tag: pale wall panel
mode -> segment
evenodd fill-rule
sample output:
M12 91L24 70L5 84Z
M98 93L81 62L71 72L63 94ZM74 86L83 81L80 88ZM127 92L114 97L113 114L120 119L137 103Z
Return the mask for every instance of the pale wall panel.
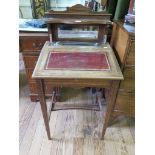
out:
M20 9L19 16L21 18L27 18L25 19L29 18L33 18L32 15L31 4L30 0L19 0L19 11Z

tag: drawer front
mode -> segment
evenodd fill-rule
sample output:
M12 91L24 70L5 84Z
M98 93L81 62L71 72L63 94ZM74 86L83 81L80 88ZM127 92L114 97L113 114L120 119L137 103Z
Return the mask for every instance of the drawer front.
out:
M133 92L128 93L126 92L119 91L117 97L115 106L114 110L117 111L119 111L130 116L134 116L135 110L135 93Z
M124 78L124 80L129 79L135 79L135 67L125 67L123 72Z
M26 67L26 72L28 80L28 81L33 83L34 81L35 83L35 79L33 77L32 79L32 74L34 69L27 69Z
M31 94L38 94L37 87L36 83L34 82L30 82L29 85L29 89L30 87Z
M133 41L131 41L131 44L129 52L127 56L126 63L126 65L135 65L135 42Z
M20 43L22 51L36 51L36 52L41 50L45 42L49 40L49 38L44 36L45 37L25 37L20 39Z
M120 89L122 89L126 91L134 91L135 89L135 80L134 79L130 79L126 78L126 79L121 81L120 85Z
M111 85L111 81L107 80L102 81L104 80L101 79L100 81L92 80L91 81L88 79L80 79L82 80L76 79L45 79L45 83L46 81L47 83L52 85L56 87L59 86L59 87L63 86L72 87L82 87L80 88L85 87L97 87L101 88L101 86L104 88L109 88Z
M32 94L38 94L37 88L37 84L34 82L30 82L29 84L30 90ZM45 94L51 95L53 91L53 87L52 89L51 85L46 85L46 83L44 87L45 91Z
M27 68L29 68L34 69L37 62L39 56L23 56L24 61L26 69Z
M120 85L120 89L123 89L125 91L130 91L130 92L135 90L135 68L133 67L125 67L123 72L124 78L125 79L121 81Z

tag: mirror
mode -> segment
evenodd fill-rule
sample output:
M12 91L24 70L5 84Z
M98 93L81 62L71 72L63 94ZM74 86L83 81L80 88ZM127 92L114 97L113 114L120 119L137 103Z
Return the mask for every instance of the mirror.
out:
M58 40L64 39L62 40L69 39L78 39L93 40L93 41L97 40L98 36L99 27L97 26L87 26L83 25L79 26L78 24L78 26L74 25L64 25L62 24L58 26ZM81 20L77 21L77 22L81 22L79 21Z

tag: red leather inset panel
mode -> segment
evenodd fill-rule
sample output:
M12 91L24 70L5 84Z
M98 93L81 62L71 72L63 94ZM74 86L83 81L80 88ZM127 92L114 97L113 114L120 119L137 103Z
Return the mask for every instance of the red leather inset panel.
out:
M47 62L46 69L64 69L81 70L110 70L110 67L107 56L105 53L87 52L79 53L81 52L51 52L49 55L48 61Z

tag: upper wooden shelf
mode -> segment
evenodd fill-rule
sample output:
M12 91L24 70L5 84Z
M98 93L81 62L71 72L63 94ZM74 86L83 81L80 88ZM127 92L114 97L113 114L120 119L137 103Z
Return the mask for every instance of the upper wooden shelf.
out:
M94 25L103 24L111 24L111 21L109 20L95 19L91 20L93 19L84 18L77 20L77 18L71 18L73 19L67 18L68 19L64 18L66 19L54 18L49 18L45 19L46 23L50 23L65 24L77 24L75 25L79 24L77 25L88 24Z

